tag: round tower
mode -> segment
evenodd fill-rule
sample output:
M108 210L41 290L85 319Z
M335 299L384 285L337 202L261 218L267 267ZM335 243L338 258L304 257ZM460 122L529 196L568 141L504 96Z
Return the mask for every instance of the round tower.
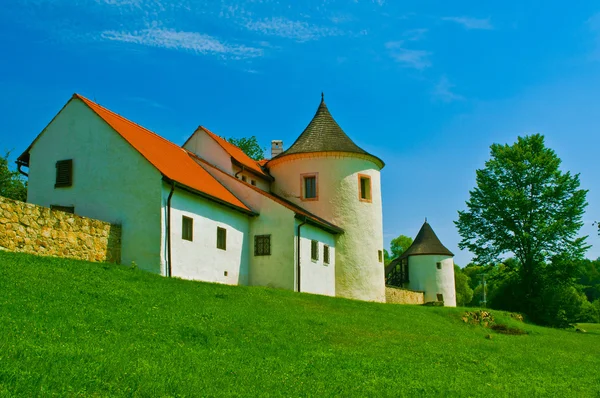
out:
M440 241L427 221L425 221L411 246L399 257L398 261L402 264L408 265L408 288L413 290L424 291L424 302L443 301L445 306L456 307L456 299L453 254Z
M335 250L336 296L372 301L385 302L383 252L382 205L381 201L380 172L384 165L383 161L360 148L348 137L333 118L322 97L321 102L313 119L291 147L269 161L267 166L275 181L272 185L273 192L342 228L345 232L337 236Z

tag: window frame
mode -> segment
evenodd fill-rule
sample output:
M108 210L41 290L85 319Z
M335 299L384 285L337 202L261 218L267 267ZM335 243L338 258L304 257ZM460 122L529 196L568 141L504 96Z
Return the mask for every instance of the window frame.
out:
M226 251L227 249L227 229L222 227L217 227L217 240L216 245L217 249Z
M311 240L311 261L316 262L320 261L319 260L319 242L316 240Z
M255 235L254 238L254 256L270 256L271 254L271 234L264 234L262 235ZM259 251L259 247L264 250L265 245L264 241L268 241L268 252L263 251L265 250ZM259 240L263 240L260 247L259 245Z
M189 216L182 215L182 229L181 236L182 240L193 242L194 228L194 219L191 217L187 217ZM189 228L186 228L186 223L188 223Z
M63 159L65 160L60 160L55 163L56 172L54 188L65 188L72 187L73 183L73 159ZM64 176L68 179L63 180Z
M359 172L358 177L358 195L359 201L368 203L372 203L372 196L373 198L372 189L372 179L370 175L364 174L360 174ZM368 180L368 198L363 198L362 179Z
M300 175L300 197L302 201L318 201L319 197L318 173L305 173ZM315 178L315 196L308 198L306 196L306 178Z
M330 263L330 246L325 244L323 246L323 262L325 265L329 265Z

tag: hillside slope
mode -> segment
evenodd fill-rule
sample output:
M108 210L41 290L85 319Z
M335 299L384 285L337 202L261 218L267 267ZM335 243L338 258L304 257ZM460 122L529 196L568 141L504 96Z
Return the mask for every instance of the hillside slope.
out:
M261 288L236 287L169 279L125 267L0 252L0 396L75 395L122 396L210 396L223 395L342 396L457 395L462 396L515 395L596 396L600 393L600 335L550 329L520 324L530 334L521 336L500 335L482 327L464 324L460 319L463 310L368 303ZM495 316L511 322L505 314L495 312Z

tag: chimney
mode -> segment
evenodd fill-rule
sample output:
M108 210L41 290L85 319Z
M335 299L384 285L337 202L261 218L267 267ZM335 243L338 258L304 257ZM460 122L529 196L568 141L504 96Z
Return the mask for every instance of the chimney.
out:
M273 158L283 152L283 141L281 140L272 140L271 153L271 158Z

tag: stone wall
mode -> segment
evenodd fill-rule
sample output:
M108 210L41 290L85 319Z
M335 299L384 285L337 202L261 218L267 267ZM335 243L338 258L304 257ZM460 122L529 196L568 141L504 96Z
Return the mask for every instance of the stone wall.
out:
M48 256L65 257L83 260L119 263L121 254L121 227L105 222L88 218L6 198L0 196L0 250L4 250Z
M414 304L419 305L424 304L424 292L420 291L416 291L394 287L386 286L385 290L386 294L386 303L399 304Z

